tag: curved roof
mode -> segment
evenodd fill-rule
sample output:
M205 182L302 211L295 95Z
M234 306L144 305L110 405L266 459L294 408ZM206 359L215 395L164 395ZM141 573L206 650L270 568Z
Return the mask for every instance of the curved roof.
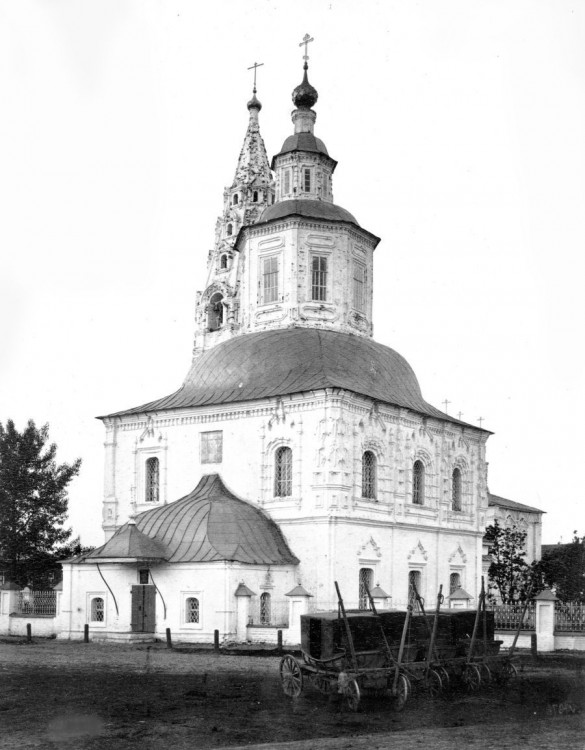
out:
M298 560L291 552L278 526L259 508L239 498L226 487L218 474L204 475L196 488L186 496L172 503L154 508L137 515L135 521L135 530L158 550L164 551L164 558L168 562L198 562L231 561L260 564L298 564ZM87 556L89 563L94 558L107 557L121 557L110 552L117 547L116 539L127 539L132 523L123 525L107 543Z
M156 540L150 538L139 530L134 523L128 523L123 526L102 546L90 552L85 558L110 559L155 559L164 560L167 556L167 549Z
M258 223L264 223L273 220L295 215L313 219L323 219L333 221L343 221L352 223L359 227L358 223L354 216L347 210L335 204L319 200L297 199L291 199L277 202L266 208L261 215Z
M194 361L181 388L169 396L110 416L238 402L285 395L326 388L342 388L383 402L410 409L423 414L459 424L464 424L428 404L423 398L415 373L405 359L392 349L362 336L332 331L298 327L235 336L206 351Z
M278 156L295 151L304 151L324 154L330 158L326 146L322 140L314 136L314 134L309 132L299 132L291 135L286 138L279 153L273 157L273 162Z

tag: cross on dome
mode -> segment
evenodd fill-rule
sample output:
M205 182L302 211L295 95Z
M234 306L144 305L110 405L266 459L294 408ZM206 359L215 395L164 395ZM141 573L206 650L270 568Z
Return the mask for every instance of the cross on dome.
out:
M259 63L255 62L252 66L248 67L248 70L254 69L254 77L253 92L255 95L256 91L256 78L257 68L264 65L264 63Z
M310 37L308 33L303 37L303 41L299 44L300 47L304 45L305 47L305 53L303 57L305 61L305 66L307 66L306 62L309 58L308 53L308 44L314 41L314 38Z
M257 68L264 65L263 63L259 63L255 62L252 66L248 67L248 70L254 69L254 71L253 98L248 102L247 106L250 111L253 109L261 110L262 106L256 95L257 90L256 85L256 80Z

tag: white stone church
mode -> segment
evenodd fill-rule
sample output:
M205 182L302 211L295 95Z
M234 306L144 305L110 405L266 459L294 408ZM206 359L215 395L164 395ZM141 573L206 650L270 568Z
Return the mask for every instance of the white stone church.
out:
M293 93L292 131L270 164L259 129L260 104L255 93L248 104L249 122L233 182L224 192L224 205L208 260L206 284L197 299L193 364L178 392L152 402L102 417L106 432L103 519L106 544L86 556L65 562L59 637L80 638L87 623L94 638L163 638L168 627L176 640L209 642L217 629L221 640L274 640L277 627L283 630L285 642L298 643L298 613L335 606L335 580L350 607L363 607L366 582L386 606L404 607L412 580L425 598L432 602L442 584L445 595L460 587L474 604L482 571L482 536L490 517L485 450L490 432L450 417L425 401L413 370L400 354L372 339L372 289L375 250L380 240L333 200L333 175L338 164L314 132L317 92L308 81L306 61L303 80ZM540 546L540 511L527 508L532 538Z

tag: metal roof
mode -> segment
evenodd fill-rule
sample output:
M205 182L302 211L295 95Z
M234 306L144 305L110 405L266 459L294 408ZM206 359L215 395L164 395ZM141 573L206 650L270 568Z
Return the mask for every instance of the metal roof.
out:
M281 155L297 151L309 152L322 154L328 157L333 162L334 166L338 163L329 156L327 149L323 141L310 132L302 132L292 134L286 138L279 153L273 156L270 169L275 170L275 161Z
M366 337L332 331L297 327L235 336L206 351L194 361L181 388L171 395L143 405L108 415L117 416L255 400L328 388L340 388L445 421L477 429L438 410L423 399L416 376L407 361L397 352Z
M90 563L95 558L119 558L124 555L115 554L118 548L116 538L123 540L138 530L142 538L147 538L150 544L162 551L167 562L174 563L226 561L262 564L298 564L298 560L291 552L278 526L259 508L239 498L226 487L218 474L204 475L196 488L186 496L172 503L151 509L136 516L134 532L130 530L133 524L126 524L102 547L92 553L86 558Z
M354 224L359 228L359 224L353 215L345 209L335 204L326 201L307 199L288 199L290 200L279 201L265 208L256 224L250 226L254 227L272 220L284 218L293 215L314 219L321 219L331 221L342 221Z
M538 508L533 507L488 493L488 506L496 506L513 510L532 513L546 513Z
M158 541L151 538L138 529L134 523L130 522L121 527L104 545L92 551L84 557L89 560L112 559L127 559L138 560L142 559L155 560L165 560L167 556L167 549Z

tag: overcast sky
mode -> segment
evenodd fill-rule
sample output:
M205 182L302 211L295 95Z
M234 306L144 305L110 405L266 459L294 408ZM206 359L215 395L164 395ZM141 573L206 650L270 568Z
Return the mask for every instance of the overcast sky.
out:
M228 0L206 3L183 0L0 0L0 420L48 422L61 460L84 459L80 476L70 486L70 522L84 543L102 543L103 427L94 417L166 395L179 387L191 361L195 291L201 289L224 186L231 184L246 127L254 61L265 63L258 71L261 129L270 157L292 131L290 91L302 80L302 36L310 32L310 81L319 91L316 132L339 163L334 178L334 199L382 240L375 254L374 338L400 352L413 365L426 400L454 415L495 432L488 441L489 491L545 510L543 541L569 540L575 527L585 534L582 469L585 454L584 425L585 75L585 2L576 0L380 0Z

